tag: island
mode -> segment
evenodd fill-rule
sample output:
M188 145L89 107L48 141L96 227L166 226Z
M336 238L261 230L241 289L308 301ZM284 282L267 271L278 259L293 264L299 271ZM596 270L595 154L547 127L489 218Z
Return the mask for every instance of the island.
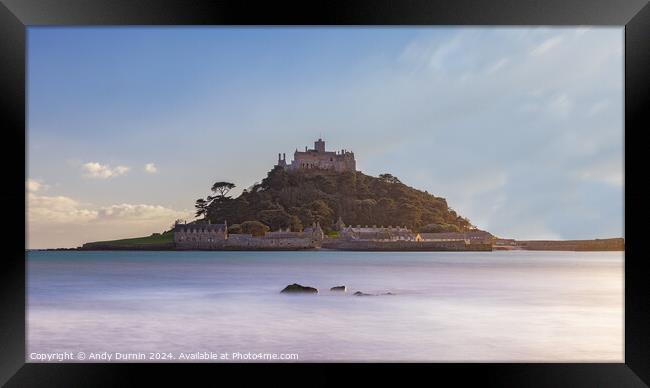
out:
M262 181L245 188L237 198L227 195L236 185L225 181L215 182L211 188L211 194L195 201L196 219L192 221L176 220L168 230L145 237L85 243L79 250L301 250L314 249L376 251L458 251L537 250L600 251L624 250L624 238L560 241L520 241L499 237L477 227L448 206L446 199L408 186L389 173L373 177L356 170L355 154L345 149L327 152L323 139L317 139L313 149L295 150L293 160L288 164L285 154L279 153L277 162Z

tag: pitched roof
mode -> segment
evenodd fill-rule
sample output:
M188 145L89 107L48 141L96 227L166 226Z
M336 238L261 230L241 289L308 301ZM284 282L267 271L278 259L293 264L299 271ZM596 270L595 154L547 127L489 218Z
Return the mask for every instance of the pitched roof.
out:
M398 233L411 232L405 227L359 227L347 226L344 230L348 232L361 233L379 233L383 232Z
M197 231L201 230L214 231L226 230L226 224L177 224L174 229L174 231L184 232L189 231Z

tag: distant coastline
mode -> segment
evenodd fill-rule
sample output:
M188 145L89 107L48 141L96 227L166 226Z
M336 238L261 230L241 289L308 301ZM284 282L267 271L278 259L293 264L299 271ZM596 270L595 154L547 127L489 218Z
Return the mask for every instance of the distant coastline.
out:
M270 247L227 247L207 249L197 249L177 248L173 243L131 244L104 242L88 243L80 247L68 248L27 249L27 251L159 251L322 251L399 251L403 252L414 251L476 252L514 250L547 251L625 251L624 238L608 238L606 239L574 240L510 240L499 239L493 244L472 244L464 247L460 246L456 247L424 242L401 242L397 243L389 242L337 242L332 239L327 239L323 242L322 247L314 248ZM115 240L122 242L127 240Z

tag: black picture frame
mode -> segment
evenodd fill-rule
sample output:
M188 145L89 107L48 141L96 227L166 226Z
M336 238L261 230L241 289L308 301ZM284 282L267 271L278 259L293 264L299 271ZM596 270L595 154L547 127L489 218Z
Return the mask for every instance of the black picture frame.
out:
M367 385L375 381L406 386L409 381L436 384L451 378L455 385L471 383L483 386L572 387L643 387L650 383L650 295L642 250L645 209L643 134L650 126L645 108L650 104L650 6L646 0L545 0L439 1L413 0L409 1L373 0L339 2L323 1L306 1L296 4L272 2L190 0L162 1L142 0L0 0L0 106L2 110L3 174L2 204L9 213L2 224L3 248L1 278L2 309L0 313L0 384L13 387L40 386L120 386L132 384L150 384L154 378L189 385L187 379L208 377L210 385L223 385L227 376L244 385L252 379L269 384L273 378L282 378L286 384L312 385L329 381L335 384L342 372L356 372L345 382ZM25 363L25 190L26 168L18 169L20 159L26 163L26 91L25 86L26 44L26 27L38 25L195 25L547 25L592 25L625 26L625 362L620 364L602 363L568 364L545 363L393 364L170 364L47 364Z

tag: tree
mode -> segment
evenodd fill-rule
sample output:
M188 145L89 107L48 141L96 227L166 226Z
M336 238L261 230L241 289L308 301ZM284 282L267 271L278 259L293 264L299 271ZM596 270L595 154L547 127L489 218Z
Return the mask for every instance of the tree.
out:
M241 229L242 233L249 234L256 236L264 236L264 234L270 230L268 226L258 221L246 221L241 224Z
M256 182L248 188L246 190L247 192L252 193L257 193L262 186L261 185L259 182Z
M170 230L174 230L177 225L186 223L186 221L182 219L176 219L170 229Z
M427 224L427 225L420 227L419 230L420 233L440 233L457 232L461 232L460 228L456 225L450 224Z
M472 228L472 224L449 207L446 200L402 184L399 179L390 174L382 174L377 178L358 172L339 173L321 170L288 172L281 168L274 168L261 183L257 183L236 197L230 197L229 192L236 186L229 182L216 182L207 198L196 200L197 217L203 216L203 222L241 224L246 221L258 221L273 230L289 227L295 232L317 221L327 232L340 215L347 225L406 225L415 229L431 224L440 225L429 229L442 231L465 230Z
M242 229L240 224L235 224L228 226L228 233L231 234L240 234L242 233Z
M218 197L223 198L225 198L226 194L235 187L235 184L229 182L221 181L213 184L212 189L211 187L212 192L217 193L218 193Z
M299 220L302 226L310 225L315 222L313 214L309 208L302 206L304 207L293 207L289 209L289 213L296 216Z
M315 221L320 222L321 226L328 228L333 223L334 211L329 207L325 201L321 200L316 200L311 203L310 208L312 214Z
M396 183L401 183L401 181L396 177L390 174L386 173L379 175L379 179L385 182L393 184Z
M391 225L396 222L395 213L396 205L395 207L395 202L392 198L384 197L377 202L374 208L377 213L376 218L378 223L385 225Z
M285 229L291 225L291 216L282 209L270 209L268 210L263 210L258 213L258 219L265 224L269 226L272 230Z
M202 198L198 198L200 199L197 199L195 205L196 211L195 216L197 217L206 216L208 208L209 202Z
M303 225L299 217L295 215L292 215L290 219L291 229L294 232L299 232L303 231Z
M277 166L267 174L267 177L262 180L262 187L266 189L280 190L286 186L289 182L289 177L287 173L283 168Z
M402 203L398 206L397 211L398 216L396 220L398 224L404 224L408 226L412 227L416 226L420 224L420 208L412 203L406 202L407 203Z
M205 205L197 201L197 207L204 206L200 209L206 209L202 211L203 216L212 222L219 223L223 223L227 218L228 214L228 203L234 200L232 198L226 195L231 189L235 187L233 183L222 181L213 184L211 189L213 193L218 194L213 196L208 195L205 201ZM199 212L197 209L197 215Z

